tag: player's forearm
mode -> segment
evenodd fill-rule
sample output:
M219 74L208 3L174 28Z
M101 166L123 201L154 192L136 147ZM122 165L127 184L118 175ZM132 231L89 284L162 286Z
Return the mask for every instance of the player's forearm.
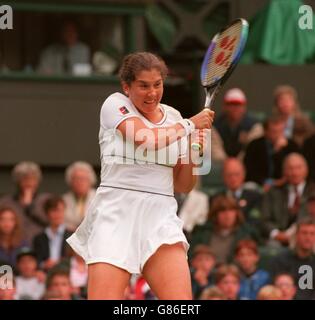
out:
M183 164L177 165L175 169L174 170L174 191L180 193L189 193L194 187L196 183L196 177L193 173L194 164L192 163L188 163L190 164Z

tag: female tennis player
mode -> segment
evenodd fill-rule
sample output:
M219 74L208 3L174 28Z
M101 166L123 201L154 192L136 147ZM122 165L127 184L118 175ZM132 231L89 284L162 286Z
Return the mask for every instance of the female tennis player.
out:
M205 136L201 130L195 139L190 136L195 129L210 129L213 121L214 111L204 110L189 119L183 119L178 111L168 105L160 103L163 95L163 83L167 75L167 67L161 58L149 52L139 52L125 56L119 73L124 94L114 93L105 100L101 110L99 139L101 154L101 183L84 219L74 234L67 240L74 250L83 257L88 265L89 278L88 283L88 299L122 299L132 273L142 273L152 290L159 299L191 299L191 284L187 258L188 244L182 230L183 222L176 216L177 206L173 191L188 193L193 187L196 179L193 173L194 165L189 147L193 141L205 143Z

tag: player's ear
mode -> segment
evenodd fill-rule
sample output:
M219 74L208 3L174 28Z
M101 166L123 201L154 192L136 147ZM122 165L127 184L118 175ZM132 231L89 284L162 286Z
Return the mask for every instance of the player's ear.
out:
M128 97L129 95L129 86L126 82L122 82L122 88L124 92Z

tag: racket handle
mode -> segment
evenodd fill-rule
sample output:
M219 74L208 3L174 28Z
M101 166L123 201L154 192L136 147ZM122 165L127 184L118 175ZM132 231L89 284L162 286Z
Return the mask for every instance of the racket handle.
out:
M195 151L201 151L202 147L201 144L195 142L191 144L191 148Z

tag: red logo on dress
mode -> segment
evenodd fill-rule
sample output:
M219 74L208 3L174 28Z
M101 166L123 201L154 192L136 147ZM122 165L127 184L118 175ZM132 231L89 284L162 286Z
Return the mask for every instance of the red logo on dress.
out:
M128 114L129 112L129 110L124 106L123 106L119 108L120 112L124 115Z

